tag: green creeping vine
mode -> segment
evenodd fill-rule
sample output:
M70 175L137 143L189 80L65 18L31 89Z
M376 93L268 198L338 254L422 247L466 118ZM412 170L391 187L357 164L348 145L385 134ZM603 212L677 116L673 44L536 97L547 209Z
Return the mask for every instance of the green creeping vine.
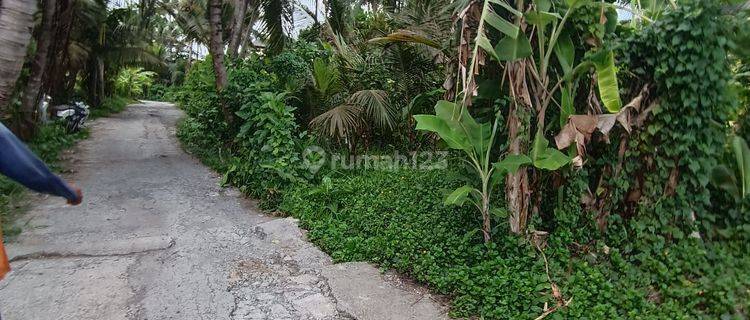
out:
M725 125L733 107L727 90L731 72L726 61L729 42L717 1L684 1L674 10L629 40L625 48L640 48L625 52L629 66L638 76L656 85L658 105L652 112L653 116L642 131L630 137L628 149L625 154L624 177L635 177L621 182L620 196L636 201L640 209L639 228L642 232L655 227L677 240L698 229L707 233L708 222L713 221L716 215L709 210L710 194L707 188L711 172L722 152L727 129Z

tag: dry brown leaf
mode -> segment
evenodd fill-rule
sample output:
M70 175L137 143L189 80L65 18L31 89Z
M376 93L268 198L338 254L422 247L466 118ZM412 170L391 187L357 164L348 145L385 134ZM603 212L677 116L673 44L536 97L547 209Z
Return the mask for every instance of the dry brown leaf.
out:
M615 124L618 123L630 134L633 125L640 127L648 113L654 108L653 104L641 113L642 106L648 94L649 90L649 86L644 86L641 90L638 96L633 99L616 114L607 114L573 115L568 118L568 122L562 129L555 138L556 146L561 150L567 148L575 142L579 158L585 154L585 146L591 140L591 136L595 130L599 130L603 134L605 141L608 141L610 131L614 128ZM575 159L574 166L582 166L583 158ZM596 109L600 106L591 104L597 100L590 97L590 108ZM634 124L633 115L638 115Z
M560 291L558 287L555 283L550 283L551 285L552 290L552 294L556 301L558 306L563 305L565 301L564 300Z
M597 127L597 116L589 115L574 115L569 117L568 122L559 134L554 138L558 149L564 149L575 143L579 155L585 154L585 145L591 138L591 136Z

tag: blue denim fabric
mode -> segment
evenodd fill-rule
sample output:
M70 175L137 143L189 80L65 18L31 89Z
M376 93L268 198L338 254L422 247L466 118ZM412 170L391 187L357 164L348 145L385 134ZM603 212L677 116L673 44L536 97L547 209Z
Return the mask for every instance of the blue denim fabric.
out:
M11 132L4 125L0 124L0 173L32 190L39 192L63 197L73 202L78 199L76 192L66 183L60 178L51 172L49 168L37 157Z

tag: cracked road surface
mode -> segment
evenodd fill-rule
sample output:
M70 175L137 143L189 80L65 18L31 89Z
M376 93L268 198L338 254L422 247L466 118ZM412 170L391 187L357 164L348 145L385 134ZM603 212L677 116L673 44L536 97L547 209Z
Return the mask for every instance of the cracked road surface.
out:
M446 319L444 306L425 291L391 274L384 275L366 263L332 264L329 257L307 241L294 219L265 216L233 189L219 187L220 177L183 152L175 137L175 124L183 113L169 104L144 101L111 118L98 119L91 124L91 136L66 155L67 178L84 188L85 200L80 207L68 207L61 199L35 195L29 214L23 217L24 232L7 247L14 269L0 285L0 311L4 320L85 319L320 319Z

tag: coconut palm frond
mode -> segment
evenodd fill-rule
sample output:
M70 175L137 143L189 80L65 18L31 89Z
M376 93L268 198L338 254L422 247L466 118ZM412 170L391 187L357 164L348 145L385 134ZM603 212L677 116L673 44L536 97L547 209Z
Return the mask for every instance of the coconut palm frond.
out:
M91 47L84 43L78 41L72 40L68 46L68 58L72 67L78 69L82 68L85 64L92 52Z
M339 34L333 34L334 46L345 67L351 70L362 70L362 68L365 63L364 59L359 52L357 52L353 47L349 46L343 36Z
M265 35L267 39L267 47L269 52L273 54L281 52L287 40L287 33L284 27L285 23L289 25L293 25L293 18L294 8L292 0L264 0L262 3L262 22Z
M351 14L353 2L352 0L325 0L326 16L326 20L334 34L340 34L344 35L348 34L349 29L352 23L352 14Z
M377 126L382 129L393 130L395 126L395 115L396 113L389 100L389 98L386 92L382 90L363 90L353 93L347 103L354 105L359 106L362 110L366 118Z
M441 44L425 36L409 30L398 30L388 35L383 37L372 38L369 42L374 43L404 42L417 43L423 44L437 49L441 49Z
M337 69L323 60L319 58L313 62L312 75L312 80L316 91L320 94L323 99L325 99L338 92L341 88L340 75Z
M124 47L114 47L105 52L105 59L114 65L129 66L142 66L159 68L166 67L163 59L153 52L150 48L143 46L126 46Z
M361 109L359 106L350 104L342 104L314 118L310 123L310 127L324 135L334 138L342 139L352 137L357 131L361 124L360 113L361 115Z
M314 11L304 4L302 4L300 0L294 0L294 6L299 9L315 22L317 23L317 15Z

